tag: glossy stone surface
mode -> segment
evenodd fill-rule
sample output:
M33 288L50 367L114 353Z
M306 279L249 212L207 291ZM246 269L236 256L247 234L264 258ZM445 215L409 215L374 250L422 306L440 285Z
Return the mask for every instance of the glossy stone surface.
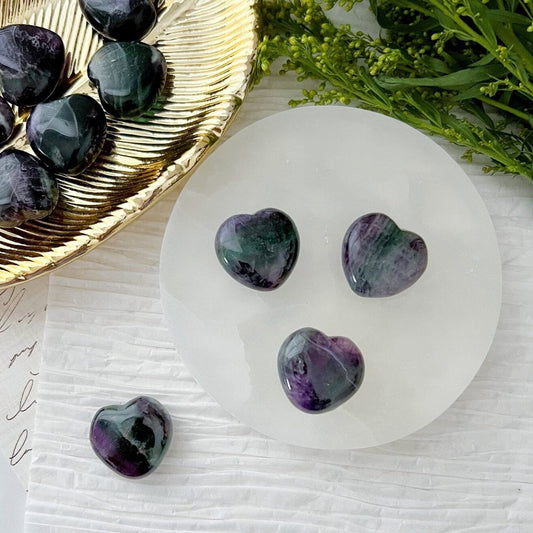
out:
M297 230L293 222L288 215L278 210L270 208L258 211L254 214L239 214L231 217L222 224L217 232L215 239L215 251L219 261L228 274L239 282L248 287L259 290L273 290L283 284L290 274L296 262L299 251L299 238Z
M0 154L0 227L15 227L27 220L43 218L52 212L58 200L58 189L55 176L45 169L35 157L19 150L9 149Z
M119 118L134 118L139 116L150 109L157 99L165 83L167 70L166 61L157 48L141 43L127 42L105 44L92 58L88 67L88 76L98 90L101 102L106 111Z
M140 396L122 405L113 405L102 408L96 413L91 424L90 433L90 442L95 453L105 464L118 473L127 477L142 477L152 472L161 462L167 450L172 438L172 422L170 414L161 403L150 397Z
M350 339L343 337L329 337L315 328L302 328L291 334L280 348L278 356L278 371L282 386L289 400L297 407L303 411L311 413L325 412L336 408L349 399L360 388L364 375L364 362L360 350Z
M84 171L98 156L103 146L107 128L107 123L104 111L98 102L86 95L75 94L57 100L37 105L33 111L27 123L27 138L32 148L39 158L50 168L59 173L72 174L78 174Z
M6 100L0 97L0 144L4 143L11 137L14 127L15 118L13 111L9 105Z
M120 41L137 41L142 39L155 25L157 18L157 12L153 2L149 0L79 0L80 7L89 22L97 31L108 39Z
M12 25L0 29L0 85L4 98L13 104L20 106L33 106L47 99L53 92L61 78L65 60L65 49L62 40L56 33L40 27L27 25Z
M395 295L411 286L421 277L427 266L428 256L426 244L420 236L412 232L401 230L390 217L381 213L370 213L359 218L350 226L345 235L342 246L342 262L345 275L351 288L356 294L366 297L385 297Z

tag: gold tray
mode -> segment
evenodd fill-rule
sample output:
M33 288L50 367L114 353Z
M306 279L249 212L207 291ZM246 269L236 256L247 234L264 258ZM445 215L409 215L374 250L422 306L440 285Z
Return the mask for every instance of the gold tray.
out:
M250 84L257 42L258 24L255 0L160 0L158 24L143 41L157 46L165 56L168 66L168 78L163 94L150 113L135 121L121 121L108 117L108 135L102 154L93 166L80 176L59 178L60 200L54 212L44 220L27 222L17 228L0 229L0 286L9 286L49 272L87 252L131 222L195 167L222 135L241 103ZM0 0L0 27L15 23L33 24L51 29L63 38L67 52L67 82L62 93L86 93L98 99L97 93L90 87L86 73L87 63L104 41L85 20L75 0ZM24 134L28 113L18 110L16 135L7 146L29 149Z

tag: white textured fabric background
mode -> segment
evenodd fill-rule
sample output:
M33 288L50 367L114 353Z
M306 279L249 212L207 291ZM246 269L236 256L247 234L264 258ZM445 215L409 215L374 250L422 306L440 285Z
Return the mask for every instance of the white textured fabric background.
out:
M270 440L240 424L215 403L195 382L173 347L164 322L158 295L158 264L163 232L177 194L173 194L100 248L52 275L26 520L26 533L104 532L108 533L205 532L304 533L370 532L441 533L458 532L525 533L533 531L533 184L520 177L483 175L479 165L462 164L486 202L497 231L503 263L503 308L495 341L477 377L456 403L431 425L405 439L372 450L332 452L302 449ZM141 393L155 396L169 408L175 423L174 441L161 467L145 480L127 481L111 473L92 453L87 436L93 412L103 405L125 401ZM252 92L231 129L232 133L260 118L286 108L287 98L300 94L291 78L271 78ZM458 160L461 150L445 145Z

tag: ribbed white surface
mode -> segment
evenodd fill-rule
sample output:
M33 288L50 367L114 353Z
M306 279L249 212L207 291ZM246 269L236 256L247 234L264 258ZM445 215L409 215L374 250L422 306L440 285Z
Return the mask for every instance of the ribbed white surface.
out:
M448 533L461 531L491 533L527 533L533 531L533 242L533 185L522 178L482 175L479 165L463 164L487 204L496 228L503 262L504 288L502 316L494 344L476 379L454 405L435 422L410 437L378 448L351 452L312 451L275 442L248 429L223 411L194 381L174 349L165 326L158 297L158 263L162 237L176 194L170 196L115 238L52 276L25 533L103 532L108 533L202 532L305 533L369 532ZM169 408L175 423L175 437L167 457L155 473L142 481L127 481L113 474L92 454L88 439L89 423L95 411L104 404L122 402L141 393L153 395ZM269 80L250 95L233 127L234 132L253 121L284 108L288 97L299 95L292 80ZM458 159L461 150L447 146Z

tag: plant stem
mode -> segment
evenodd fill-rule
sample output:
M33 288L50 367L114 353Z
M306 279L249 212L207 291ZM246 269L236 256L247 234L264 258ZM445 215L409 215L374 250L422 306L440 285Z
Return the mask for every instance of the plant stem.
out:
M531 122L532 116L526 113L520 111L516 109L497 100L495 100L485 96L478 96L477 99L491 106L511 114L527 122Z

